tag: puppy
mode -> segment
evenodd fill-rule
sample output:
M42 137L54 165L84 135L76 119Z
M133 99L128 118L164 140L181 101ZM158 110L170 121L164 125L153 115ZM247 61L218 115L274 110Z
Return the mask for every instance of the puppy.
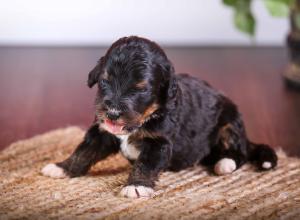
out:
M154 191L155 182L161 172L166 170L177 171L195 165L202 164L213 167L214 171L218 176L232 173L248 161L255 162L260 170L269 170L277 165L277 157L274 151L269 146L261 144L254 144L247 139L243 122L235 104L229 99L205 82L185 74L175 74L173 66L162 49L155 43L146 39L134 36L121 38L112 45L89 74L88 79L88 86L93 87L96 83L98 87L96 98L95 121L87 132L83 140L70 157L63 161L55 164L49 164L41 170L44 175L56 178L84 176L92 165L112 154L120 152L133 164L126 186L120 191L122 196L134 198L151 196Z

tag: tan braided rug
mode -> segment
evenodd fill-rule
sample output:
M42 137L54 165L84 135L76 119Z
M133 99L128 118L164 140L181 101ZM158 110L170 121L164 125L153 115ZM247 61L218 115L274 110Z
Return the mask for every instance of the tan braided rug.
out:
M40 175L39 171L46 163L59 161L67 157L82 139L84 131L77 127L71 127L52 131L27 140L16 142L0 154L0 219L99 219L103 218L112 219L243 219L247 218L254 219L300 219L300 159L289 158L280 153L279 167L272 172L255 172L253 167L248 165L228 176L214 176L203 168L199 167L192 168L177 173L167 172L162 174L156 188L155 197L148 199L138 199L134 200L119 197L118 193L125 182L130 168L127 162L119 155L109 158L93 167L88 176L70 179L53 179Z

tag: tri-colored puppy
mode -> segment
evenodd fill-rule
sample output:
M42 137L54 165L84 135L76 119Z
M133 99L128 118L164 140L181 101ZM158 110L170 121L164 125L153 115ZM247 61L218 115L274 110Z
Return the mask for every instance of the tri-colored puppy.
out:
M69 158L62 162L54 164L49 164L42 169L43 174L55 178L84 176L92 165L110 155L120 151L134 165L127 182L120 194L127 197L149 197L154 191L155 182L162 171L167 170L177 171L198 164L210 165L214 167L214 172L219 175L231 173L248 161L255 162L260 170L269 170L277 165L277 157L274 151L269 146L251 143L247 138L243 122L235 104L229 99L205 82L192 77L186 74L175 74L173 66L162 49L155 42L139 37L125 37L116 41L99 61L95 68L89 74L87 86L91 87L97 84L98 88L96 99L96 115L94 123L87 132L83 141Z

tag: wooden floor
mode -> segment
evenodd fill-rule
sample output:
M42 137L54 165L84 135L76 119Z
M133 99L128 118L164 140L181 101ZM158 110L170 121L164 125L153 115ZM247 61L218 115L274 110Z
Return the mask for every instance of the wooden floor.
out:
M95 89L89 89L86 85L87 75L96 63L97 59L106 51L102 48L17 48L1 47L0 52L0 149L17 140L26 138L53 129L70 125L79 125L85 128L93 121L93 106ZM300 156L300 92L286 88L281 78L281 74L285 67L287 61L286 52L283 48L169 48L165 50L176 67L177 72L186 72L208 81L215 87L220 89L237 103L244 117L248 134L253 141L264 142L273 146L281 146L292 154Z

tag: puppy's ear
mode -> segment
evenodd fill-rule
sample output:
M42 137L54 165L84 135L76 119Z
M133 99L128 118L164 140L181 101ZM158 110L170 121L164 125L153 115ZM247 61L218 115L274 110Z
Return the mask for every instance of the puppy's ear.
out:
M178 86L173 65L172 64L168 59L167 61L163 62L160 63L160 69L162 74L162 78L160 83L161 87L160 92L160 96L163 103L167 102L175 97L177 93L178 87Z
M167 89L167 97L168 99L172 99L176 95L177 91L177 82L176 77L174 72L175 72L174 68L172 64L168 59L167 61L163 62L162 68L164 73L164 82Z
M177 80L174 73L173 75L172 73L170 80L169 78L169 83L167 92L168 94L168 98L171 99L175 97L177 93L178 87Z
M88 75L88 79L87 84L89 88L92 88L98 81L100 76L103 71L103 67L104 57L102 57L94 68L94 69L90 71Z

